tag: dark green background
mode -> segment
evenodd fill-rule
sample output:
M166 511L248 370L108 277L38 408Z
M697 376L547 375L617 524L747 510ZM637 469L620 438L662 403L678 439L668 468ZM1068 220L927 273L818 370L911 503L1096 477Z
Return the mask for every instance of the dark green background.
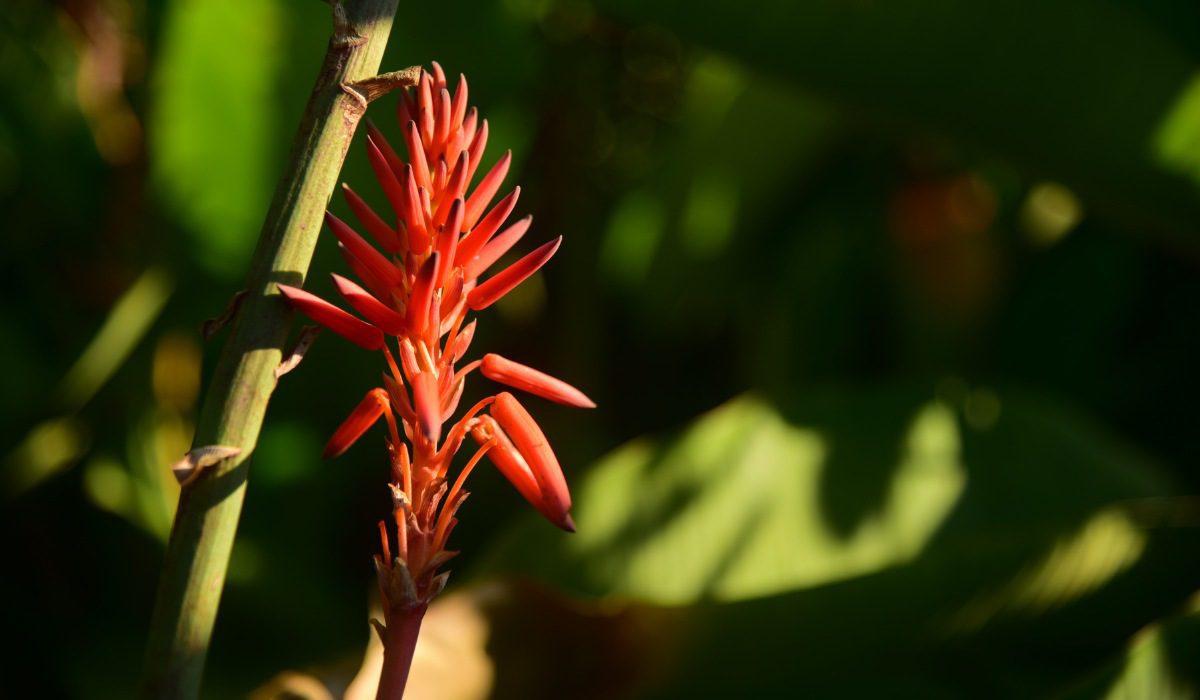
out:
M1154 0L798 2L503 0L493 3L403 3L383 65L389 70L434 60L469 77L472 99L492 125L488 161L512 147L520 214L536 216L524 251L561 233L565 246L543 273L481 318L474 353L497 351L578 384L600 407L584 413L530 399L574 486L579 534L569 538L538 519L492 469L478 472L455 536L454 586L488 616L496 697L1195 697L1200 668L1197 424L1200 395L1200 7ZM10 0L0 12L0 334L1 533L3 540L0 695L128 698L135 684L174 494L165 466L188 446L199 377L225 336L203 345L198 330L237 290L329 34L329 7L316 0ZM205 696L241 697L287 669L354 668L365 644L376 521L389 511L381 444L374 432L336 463L319 460L322 442L379 375L381 360L327 333L277 391L262 433L206 677ZM328 272L344 272L331 238L321 239L307 288L331 297ZM358 135L342 177L382 209ZM398 143L392 100L384 99L368 115Z

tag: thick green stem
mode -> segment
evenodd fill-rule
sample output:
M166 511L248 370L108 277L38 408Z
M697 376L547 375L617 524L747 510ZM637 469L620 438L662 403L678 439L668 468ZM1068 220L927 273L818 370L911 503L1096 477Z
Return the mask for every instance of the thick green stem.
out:
M301 284L309 264L327 204L352 137L370 99L398 85L412 84L415 71L376 76L399 0L346 0L334 2L334 34L259 239L242 302L206 393L193 447L223 446L240 448L240 453L208 467L183 488L170 538L151 625L143 682L143 695L158 698L197 698L204 665L243 500L249 462L275 381L292 315L275 288L278 283Z

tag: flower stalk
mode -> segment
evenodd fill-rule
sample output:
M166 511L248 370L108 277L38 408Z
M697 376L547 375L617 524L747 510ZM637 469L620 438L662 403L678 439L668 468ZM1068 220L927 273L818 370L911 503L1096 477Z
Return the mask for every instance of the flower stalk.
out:
M301 283L309 265L324 211L353 135L369 101L392 88L413 82L413 72L376 76L395 14L398 0L334 0L334 33L259 238L243 298L232 319L232 328L203 401L192 452L220 446L228 456L191 475L182 489L159 585L147 647L142 692L146 698L197 698L202 674L244 496L248 465L275 382L292 316L290 308L279 300L275 287L280 282Z

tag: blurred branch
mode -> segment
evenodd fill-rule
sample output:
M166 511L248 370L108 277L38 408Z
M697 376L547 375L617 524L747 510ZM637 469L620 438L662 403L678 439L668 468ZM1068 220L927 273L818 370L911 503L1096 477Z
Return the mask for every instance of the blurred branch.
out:
M275 381L291 319L290 309L277 298L276 283L300 284L308 268L326 206L353 135L370 99L383 93L376 81L368 95L354 86L377 73L399 0L347 0L333 3L334 33L261 233L246 286L247 293L234 318L231 334L219 359L200 414L194 448L216 445L240 448L240 452L211 466L183 490L171 535L152 620L143 683L145 697L194 698L197 694L244 495L248 466ZM412 73L385 76L391 89L410 83Z

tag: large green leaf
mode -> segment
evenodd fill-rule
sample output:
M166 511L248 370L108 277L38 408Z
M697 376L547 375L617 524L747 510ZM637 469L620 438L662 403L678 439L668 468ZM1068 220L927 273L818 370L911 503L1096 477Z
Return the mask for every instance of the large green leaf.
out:
M963 548L981 540L1044 547L1067 535L1118 544L1130 552L1097 562L1067 545L1060 555L1071 561L1088 560L1090 575L1103 579L1122 569L1144 542L1122 514L1099 512L1124 499L1167 496L1171 491L1155 470L1117 444L1096 437L1070 415L1018 395L1001 399L985 389L967 393L959 406L934 398L934 392L905 389L812 400L782 411L753 396L739 398L706 415L681 434L665 441L638 440L603 459L576 488L577 534L567 538L538 522L527 522L498 556L502 565L537 574L588 595L622 595L671 605L705 599L736 600L818 585L874 572L918 558L937 538L939 548ZM960 408L975 425L959 417ZM1033 576L1028 586L1042 586Z
M876 3L817 0L813 2L754 0L749 2L600 0L599 6L629 19L663 24L687 39L729 54L762 71L784 77L834 99L877 122L898 124L917 131L944 133L980 145L1025 166L1035 174L1061 179L1089 196L1096 209L1191 236L1200 207L1195 188L1200 165L1200 127L1196 53L1170 25L1197 21L1196 8L1178 5L1153 17L1140 5L1087 0L1047 3L1030 0L959 3L952 0L904 0Z
M733 400L666 441L634 441L600 462L575 488L577 535L566 535L531 516L502 541L488 570L531 576L589 602L573 609L537 594L530 600L494 603L497 666L522 666L521 651L505 646L525 637L526 650L591 648L608 635L624 640L641 624L659 628L633 647L672 670L633 668L628 673L660 677L663 697L775 694L792 687L825 696L953 696L987 687L1003 695L1071 687L1120 650L1132 632L1169 612L1200 583L1200 547L1193 528L1178 528L1182 502L1154 465L1069 409L1017 391L998 392L947 382L937 392L915 388L848 392L779 409L752 395ZM549 670L542 679L523 678L525 697L553 697L568 682ZM586 639L575 637L563 616L580 615L579 629L604 628Z

